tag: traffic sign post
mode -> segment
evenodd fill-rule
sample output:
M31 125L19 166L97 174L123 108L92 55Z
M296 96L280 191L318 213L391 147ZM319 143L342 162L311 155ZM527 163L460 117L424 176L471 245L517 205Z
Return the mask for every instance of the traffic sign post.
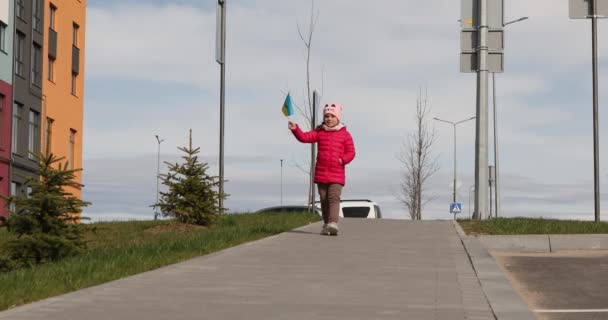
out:
M456 214L461 213L461 208L462 210L461 203L454 202L450 204L450 213L454 214L454 220L456 220Z

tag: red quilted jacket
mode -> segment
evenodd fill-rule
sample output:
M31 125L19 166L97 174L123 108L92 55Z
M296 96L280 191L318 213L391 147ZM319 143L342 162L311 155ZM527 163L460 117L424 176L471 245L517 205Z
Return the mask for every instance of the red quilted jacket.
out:
M352 137L345 127L335 131L325 131L322 127L308 132L304 132L297 126L292 132L298 141L305 143L318 143L317 150L317 157L314 183L338 183L345 186L345 165L349 164L355 157L355 149ZM342 164L339 163L341 158Z

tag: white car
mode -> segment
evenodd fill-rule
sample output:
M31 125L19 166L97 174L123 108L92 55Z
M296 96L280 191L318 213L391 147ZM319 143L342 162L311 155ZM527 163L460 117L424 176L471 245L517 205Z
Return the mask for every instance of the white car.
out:
M341 200L340 205L340 211L339 216L349 218L357 218L378 219L382 218L381 210L378 204L370 200L366 199L348 199L346 200ZM316 206L320 215L321 215L321 209L320 202L316 201Z

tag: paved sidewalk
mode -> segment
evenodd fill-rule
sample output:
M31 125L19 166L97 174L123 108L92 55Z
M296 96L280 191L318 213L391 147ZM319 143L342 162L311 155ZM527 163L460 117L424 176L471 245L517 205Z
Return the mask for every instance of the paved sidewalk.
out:
M57 320L82 319L96 320L107 319L304 319L495 319L460 239L450 221L421 221L343 219L339 237L320 236L318 223L216 253L127 278L16 308L0 313L0 319L34 319Z

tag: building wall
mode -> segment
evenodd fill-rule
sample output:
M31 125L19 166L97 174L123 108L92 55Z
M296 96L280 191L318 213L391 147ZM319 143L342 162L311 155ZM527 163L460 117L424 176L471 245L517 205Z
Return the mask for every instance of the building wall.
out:
M45 24L46 31L44 40L43 61L44 78L43 92L44 96L43 107L41 145L45 151L49 144L49 151L60 157L65 157L64 162L70 160L70 154L73 154L73 168L82 168L82 151L84 95L85 35L86 0L44 0ZM74 73L73 61L74 47L77 48L78 59L75 92L72 92L72 77ZM50 57L49 49L52 44L48 41L54 30L56 34L56 50L54 59ZM75 44L73 38L74 24L78 25ZM80 198L81 193L79 190L68 190ZM55 9L54 19L50 18L52 5ZM49 80L49 70L52 61L53 74ZM46 118L53 120L50 126L50 139L48 132L49 126ZM71 151L71 135L73 131L73 151ZM50 20L54 20L54 27L50 30ZM77 181L81 182L81 174L77 172Z
M10 152L11 130L11 119L12 97L12 86L8 83L0 79L0 195L5 196L10 196ZM4 205L4 201L0 199L0 216L8 216L8 208Z
M19 10L18 0L15 0L15 21L16 31L13 50L14 74L13 90L14 94L13 115L17 114L17 105L21 105L21 119L16 127L13 121L13 130L17 131L17 139L15 144L11 142L11 147L16 149L12 152L11 175L11 181L22 187L16 192L25 192L24 183L27 177L36 177L37 162L29 156L29 116L31 111L41 116L42 94L42 81L37 85L33 83L34 78L32 68L37 62L42 70L42 52L39 57L34 58L34 44L43 47L44 27L44 14L40 11L40 30L34 30L33 7L34 0L22 0L24 9L22 17L16 17ZM22 75L17 75L18 67L17 59L19 50L19 38L17 34L24 34L23 55L23 71ZM39 145L40 137L40 125L34 133L33 140ZM42 10L44 1L40 0L40 10ZM39 147L33 149L34 153L39 152Z

